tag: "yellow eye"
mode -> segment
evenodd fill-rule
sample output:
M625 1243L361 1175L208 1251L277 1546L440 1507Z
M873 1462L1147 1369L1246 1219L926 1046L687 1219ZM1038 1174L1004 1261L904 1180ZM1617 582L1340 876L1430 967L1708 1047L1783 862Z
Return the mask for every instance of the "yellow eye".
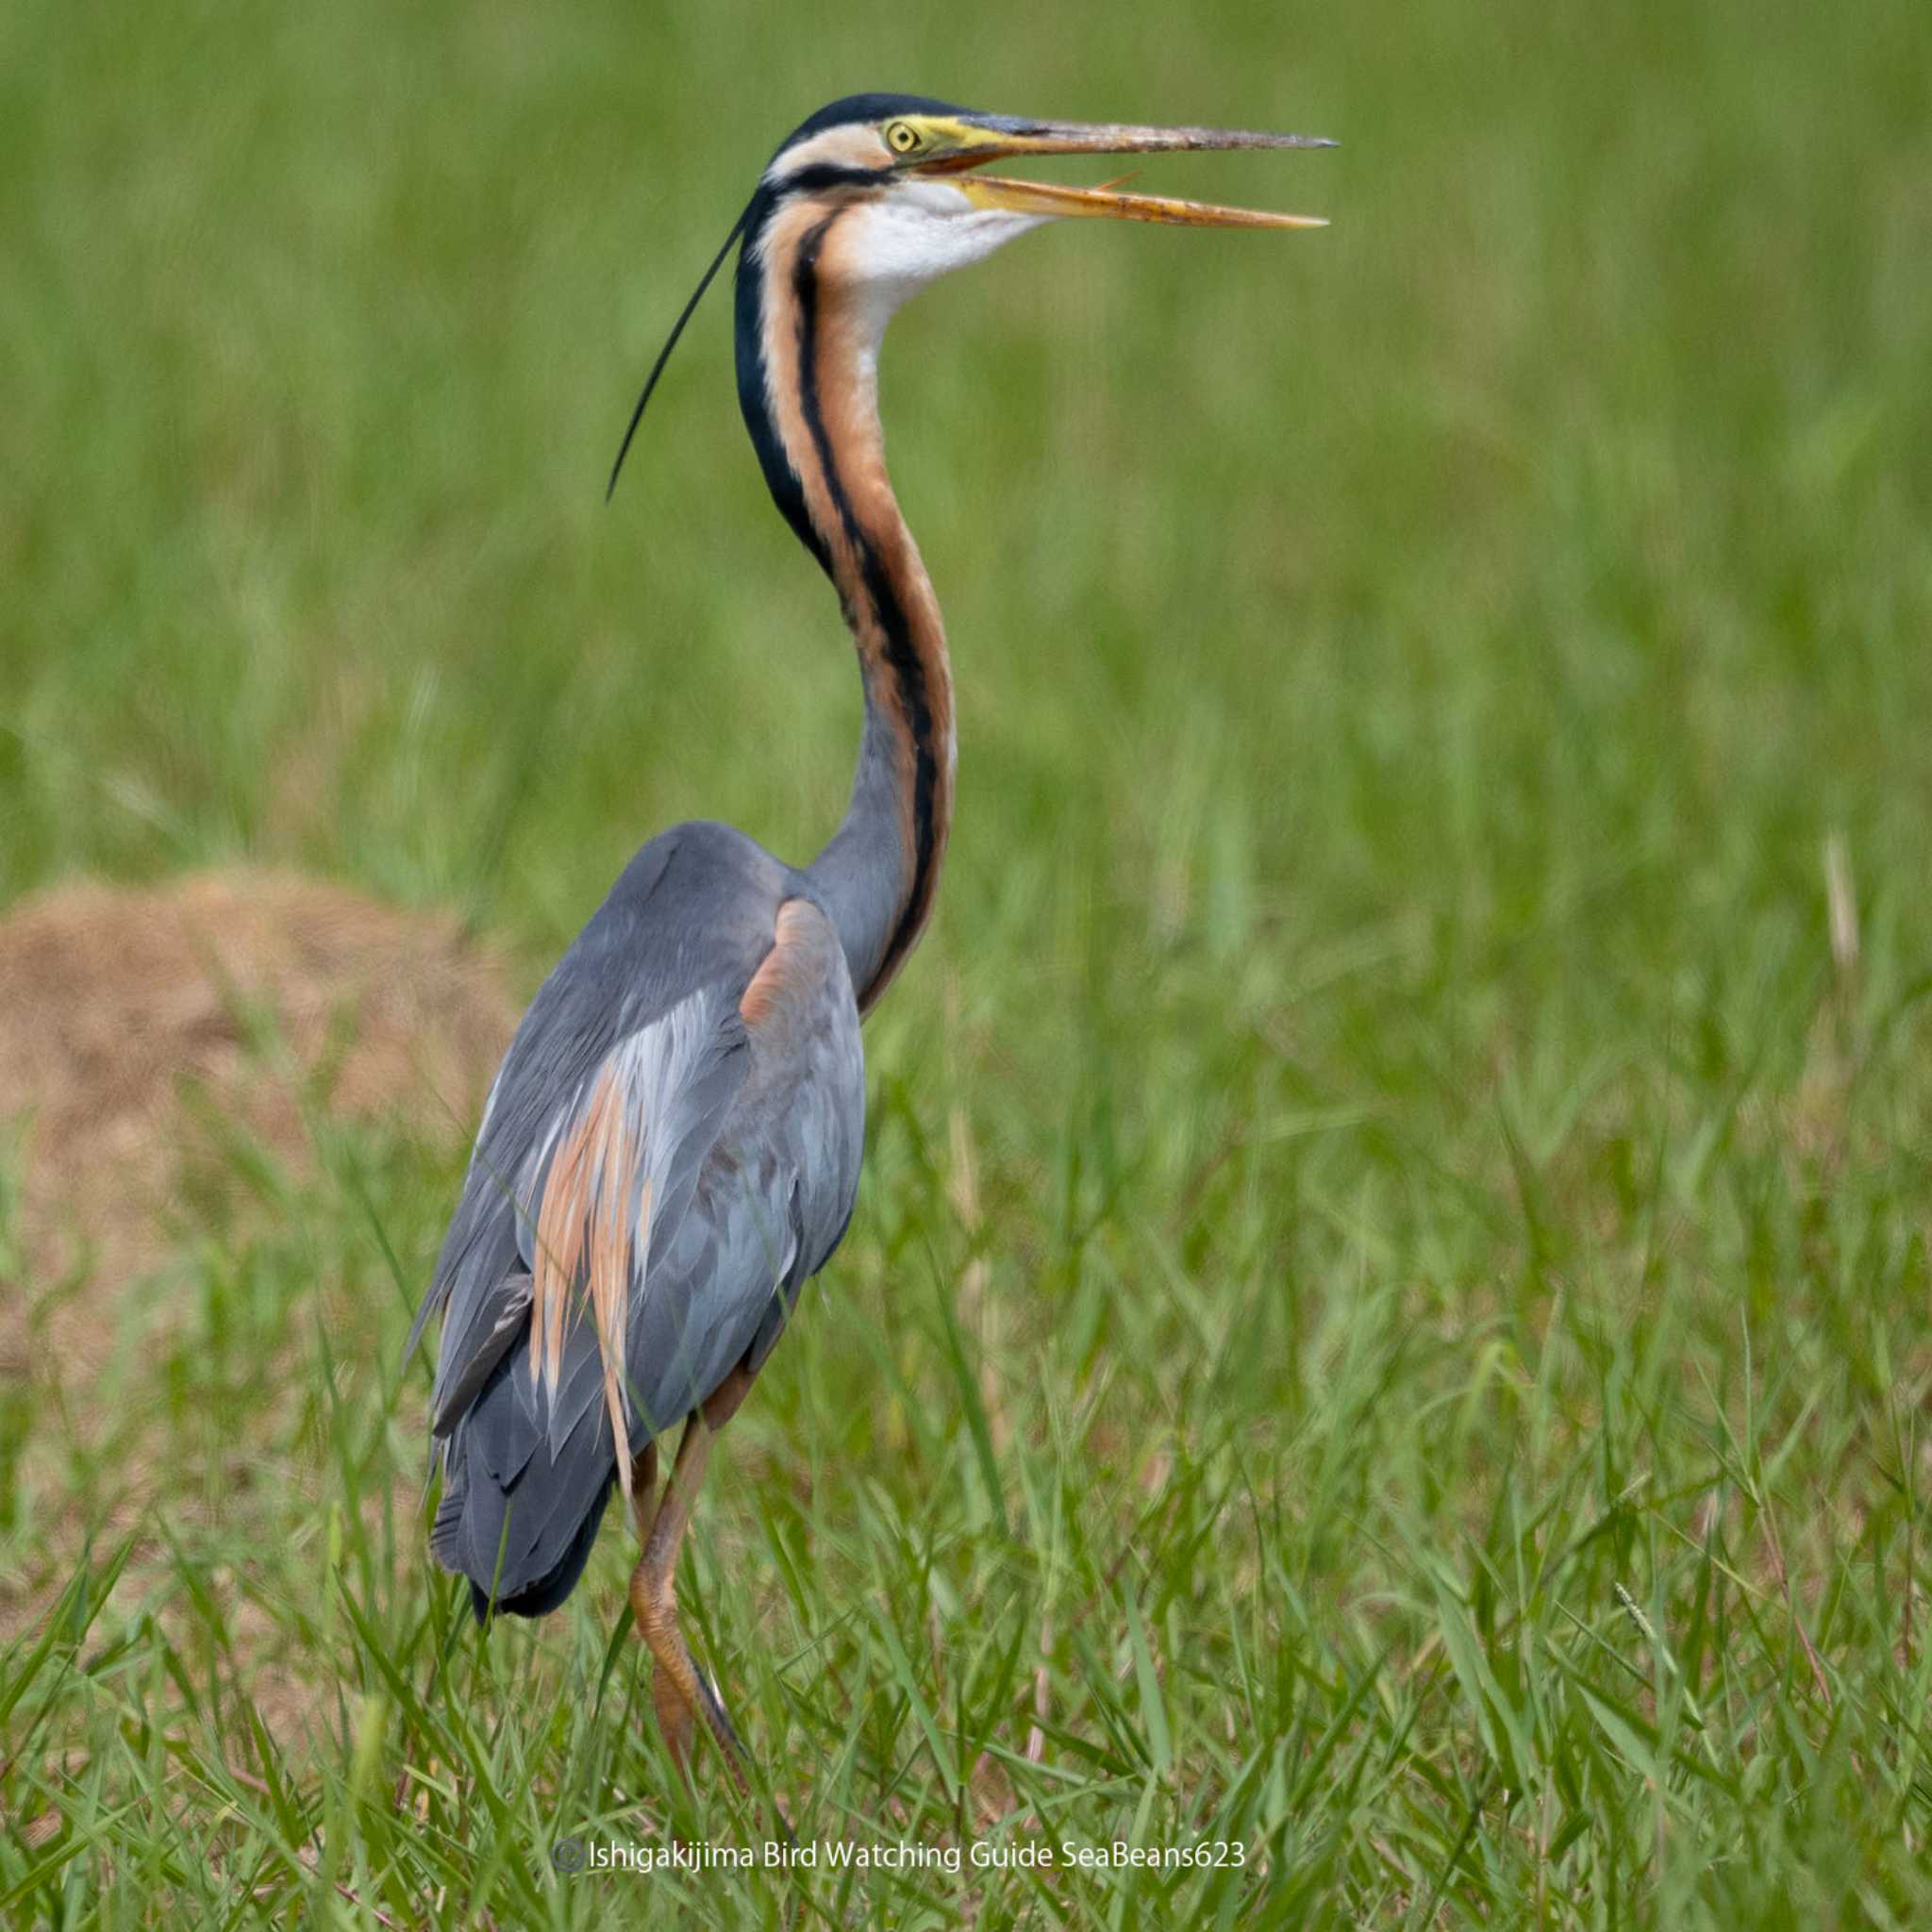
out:
M894 153L904 156L912 154L921 144L921 138L917 130L908 122L899 121L890 124L886 131L886 137L888 143Z

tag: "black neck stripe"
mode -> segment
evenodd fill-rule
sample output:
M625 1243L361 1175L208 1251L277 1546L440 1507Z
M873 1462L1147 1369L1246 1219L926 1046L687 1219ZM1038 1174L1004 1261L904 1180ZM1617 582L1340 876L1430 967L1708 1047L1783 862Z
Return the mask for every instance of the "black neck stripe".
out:
M735 347L736 377L741 411L773 499L795 535L830 578L833 567L828 545L809 515L801 480L774 418L763 342L766 272L760 248L764 231L778 204L775 194L762 188L744 231L735 287Z
M856 513L836 463L819 393L817 264L825 238L841 215L836 211L808 231L798 246L792 271L792 292L796 308L797 361L801 406L832 504L859 568L859 576L884 640L883 661L892 676L910 732L914 754L914 865L905 908L873 981L885 977L913 942L934 859L938 764L926 673L891 575Z

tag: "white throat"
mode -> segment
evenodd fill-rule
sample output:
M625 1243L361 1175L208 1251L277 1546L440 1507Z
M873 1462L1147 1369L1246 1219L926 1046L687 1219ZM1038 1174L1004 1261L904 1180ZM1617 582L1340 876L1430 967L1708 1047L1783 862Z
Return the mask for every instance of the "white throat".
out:
M917 291L949 272L981 261L1010 241L1045 224L1052 217L975 208L958 189L944 181L909 179L896 183L885 196L854 208L841 222L836 271L855 299L868 353L874 354L892 313Z

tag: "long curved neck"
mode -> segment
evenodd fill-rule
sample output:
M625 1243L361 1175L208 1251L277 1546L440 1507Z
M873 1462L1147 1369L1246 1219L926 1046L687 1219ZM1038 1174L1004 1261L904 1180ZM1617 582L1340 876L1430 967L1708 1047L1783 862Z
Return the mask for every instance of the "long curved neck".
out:
M847 213L808 204L785 206L749 226L737 280L738 378L741 405L775 502L835 585L858 652L864 692L864 724L850 803L840 827L807 873L839 932L862 1012L872 1006L917 943L932 909L951 822L955 758L952 685L940 610L918 550L889 484L876 401L876 354L889 309L849 293L854 282L836 272Z

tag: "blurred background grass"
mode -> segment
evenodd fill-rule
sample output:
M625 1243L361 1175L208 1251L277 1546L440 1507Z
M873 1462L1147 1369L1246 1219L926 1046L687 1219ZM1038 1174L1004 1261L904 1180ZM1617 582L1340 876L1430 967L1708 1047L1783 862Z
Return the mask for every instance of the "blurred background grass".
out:
M14 4L0 35L0 901L82 871L134 881L244 858L313 871L401 905L455 905L539 975L646 834L682 816L722 816L802 861L843 805L858 696L831 597L768 506L730 394L728 306L714 294L679 353L610 509L601 483L641 374L773 144L822 100L878 86L1006 110L1293 127L1341 138L1334 156L1196 158L1146 171L1155 187L1332 215L1311 238L1053 229L920 300L893 325L883 379L896 478L947 611L959 686L960 817L933 934L870 1030L874 1143L852 1238L727 1440L692 1557L711 1655L807 1834L1018 1832L1248 1843L1243 1873L883 1879L865 1907L895 1923L1912 1924L1932 1908L1917 1492L1929 1384L1926 836L1932 822L1932 15L1916 0L1830 11L1741 5L1073 8L1000 18L894 8ZM16 1374L0 1432L0 1589L35 1611L8 1662L0 1901L61 1924L176 1916L536 1922L661 1909L663 1887L548 1874L548 1836L567 1824L649 1837L668 1790L628 1653L608 1659L626 1560L615 1534L565 1618L475 1644L421 1548L422 1374L396 1358L453 1192L459 1149L318 1121L319 1176L251 1173L269 1227L188 1209L166 1294L112 1308L121 1342L81 1407ZM781 1883L706 1879L682 1895L723 1924L780 1910ZM712 1791L686 1828L745 1837L751 1815ZM1830 944L1826 848L1855 918Z

